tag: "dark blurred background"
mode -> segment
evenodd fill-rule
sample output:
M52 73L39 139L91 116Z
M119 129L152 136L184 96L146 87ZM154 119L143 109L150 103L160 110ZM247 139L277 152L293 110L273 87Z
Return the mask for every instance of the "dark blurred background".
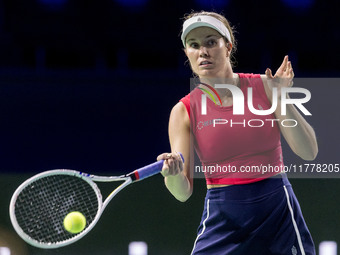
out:
M287 53L292 61L296 77L320 78L311 88L312 99L308 106L313 115L307 118L317 132L320 153L315 163L339 164L339 88L337 80L340 74L339 61L340 32L339 1L319 0L268 0L264 1L210 0L169 1L145 0L105 0L91 1L69 0L0 0L0 184L3 191L0 197L0 247L14 247L11 254L127 254L129 241L147 241L150 254L189 254L196 236L196 231L201 215L205 190L204 180L196 179L194 196L186 203L177 202L165 188L160 175L127 188L109 205L101 220L92 232L82 240L72 246L52 251L44 251L27 246L18 240L11 226L8 215L8 206L11 195L18 185L31 175L45 170L57 168L69 168L93 173L111 175L129 171L154 161L159 153L170 151L167 134L168 119L172 105L189 92L191 72L186 60L179 37L184 14L196 10L212 10L224 14L236 29L237 48L235 72L263 73L267 67L276 70ZM339 201L340 182L337 178L305 179L291 179L316 245L325 240L340 241ZM305 163L292 154L284 142L285 163ZM112 189L111 185L104 187L104 195ZM135 202L127 204L124 199Z

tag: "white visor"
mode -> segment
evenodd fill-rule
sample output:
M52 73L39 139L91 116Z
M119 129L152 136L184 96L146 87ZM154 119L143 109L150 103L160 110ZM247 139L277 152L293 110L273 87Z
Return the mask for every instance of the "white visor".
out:
M199 15L201 16L195 16L188 19L183 23L183 28L181 38L182 42L185 48L186 38L186 37L190 31L198 27L209 27L214 29L220 33L223 36L231 43L231 36L229 31L223 22L211 16L203 15Z

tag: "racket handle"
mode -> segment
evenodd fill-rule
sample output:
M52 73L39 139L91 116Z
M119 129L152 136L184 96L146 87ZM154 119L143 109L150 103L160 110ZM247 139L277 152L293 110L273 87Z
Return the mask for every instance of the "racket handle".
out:
M161 160L156 162L138 169L127 175L128 176L134 181L142 180L146 178L150 177L161 172L163 166L164 160ZM179 153L181 157L183 162L184 162L184 158L182 154L180 153Z

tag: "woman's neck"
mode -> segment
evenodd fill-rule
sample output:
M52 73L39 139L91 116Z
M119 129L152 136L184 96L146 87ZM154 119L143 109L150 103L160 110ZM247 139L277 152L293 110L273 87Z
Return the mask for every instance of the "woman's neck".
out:
M231 72L230 74L220 77L199 77L200 82L213 86L216 84L229 84L239 86L239 79L238 74Z

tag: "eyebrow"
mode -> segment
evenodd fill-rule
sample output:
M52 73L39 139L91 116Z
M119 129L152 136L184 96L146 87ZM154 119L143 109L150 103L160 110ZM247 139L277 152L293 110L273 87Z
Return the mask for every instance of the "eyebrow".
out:
M206 39L214 36L218 37L220 36L216 35L212 34L213 35L209 35L204 38ZM191 38L187 40L187 42L191 41L195 41L197 39L193 38Z

